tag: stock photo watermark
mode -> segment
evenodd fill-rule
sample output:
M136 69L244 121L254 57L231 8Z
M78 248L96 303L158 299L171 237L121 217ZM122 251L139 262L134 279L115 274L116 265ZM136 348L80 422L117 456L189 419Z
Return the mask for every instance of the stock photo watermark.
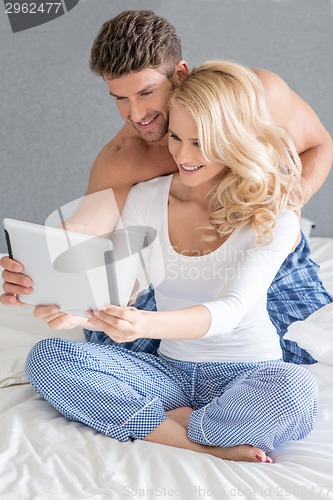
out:
M262 498L315 498L330 498L333 491L333 486L319 485L306 486L296 485L290 487L277 485L271 486L261 486L255 489L248 486L242 488L232 487L228 489L221 487L213 487L209 488L196 485L186 488L169 487L162 485L156 485L150 488L133 488L129 486L124 486L123 491L123 497L135 499L142 498L184 498L184 494L188 498L190 494L194 498L242 498L247 499L258 498L258 494Z
M43 0L27 1L22 0L10 1L4 0L5 12L8 17L13 34L19 32L36 27L54 20L72 10L79 2L79 0L64 0L52 1L52 2Z

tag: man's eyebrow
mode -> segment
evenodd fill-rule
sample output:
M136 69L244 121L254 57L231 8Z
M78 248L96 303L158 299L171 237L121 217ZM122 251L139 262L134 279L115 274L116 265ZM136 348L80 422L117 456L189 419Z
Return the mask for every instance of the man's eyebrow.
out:
M109 90L109 95L116 98L119 97L121 97L115 94L110 91Z
M139 95L143 93L151 90L158 85L157 83L153 83L148 85L136 93L136 95ZM119 95L112 93L114 92L109 91L109 95L115 98L123 98L127 96L119 96Z

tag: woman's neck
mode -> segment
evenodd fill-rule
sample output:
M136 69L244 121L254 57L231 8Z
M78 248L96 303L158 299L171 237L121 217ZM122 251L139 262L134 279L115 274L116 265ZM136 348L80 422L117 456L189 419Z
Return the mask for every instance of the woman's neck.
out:
M173 177L170 189L170 194L176 198L180 201L184 202L197 203L204 207L208 209L209 201L207 196L210 191L221 181L219 180L213 179L197 186L187 186L181 182L180 173L176 172Z

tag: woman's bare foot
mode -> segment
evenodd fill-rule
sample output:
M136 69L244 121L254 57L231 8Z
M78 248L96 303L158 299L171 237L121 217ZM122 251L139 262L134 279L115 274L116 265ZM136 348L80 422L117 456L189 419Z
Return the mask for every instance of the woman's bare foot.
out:
M206 453L225 460L270 463L273 461L260 448L245 444L231 447L209 446L199 444L188 440L187 434L190 417L193 410L187 407L182 407L166 412L168 417L158 427L144 438L147 441L163 444L180 448L184 448L202 453Z
M272 459L267 456L264 451L259 448L249 445L237 445L239 446L227 447L206 447L211 449L207 452L212 455L226 460L239 461L260 462L269 463L273 463Z

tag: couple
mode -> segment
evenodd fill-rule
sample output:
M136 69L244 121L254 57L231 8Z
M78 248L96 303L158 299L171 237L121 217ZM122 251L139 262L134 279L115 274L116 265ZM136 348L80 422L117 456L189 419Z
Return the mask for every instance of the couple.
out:
M268 316L266 305L268 287L296 241L299 233L299 220L294 210L299 209L301 164L296 151L287 134L272 123L265 101L263 89L256 76L247 68L231 62L207 62L190 73L171 94L168 137L169 149L178 167L177 173L138 184L131 189L123 208L121 217L123 226L146 226L157 230L163 255L165 278L155 289L157 311L144 311L131 307L109 306L100 311L88 312L88 326L93 330L102 330L116 342L130 342L139 338L162 339L157 355L131 351L121 346L48 339L39 342L30 353L27 362L27 375L35 390L67 418L84 423L96 430L119 440L140 439L210 454L225 459L271 462L268 452L288 441L302 439L312 430L317 410L318 389L310 373L301 366L283 362L278 335ZM39 307L37 314L51 324L58 315L47 307ZM194 266L199 272L199 279L184 278L184 268L190 271ZM213 279L213 269L222 265L222 279ZM211 278L207 274L207 267L211 269ZM180 271L175 280L175 269Z
M134 11L123 12L104 23L92 46L90 66L92 70L103 78L125 124L116 136L108 142L98 155L91 169L87 194L100 193L112 187L120 211L131 187L139 182L175 172L177 168L167 144L168 116L168 94L189 71L186 61L182 59L181 43L173 24L150 11ZM282 127L291 135L302 163L302 182L304 202L320 188L329 172L333 157L333 144L329 135L312 109L279 77L270 71L254 69L264 88L266 101L274 123ZM332 297L324 289L317 275L318 266L312 262L308 243L302 234L301 239L295 251L291 253L281 267L268 291L268 309L270 317L279 334L284 360L295 363L314 363L313 357L293 342L284 340L283 336L291 322L302 320L321 307L332 301ZM20 263L5 257L0 260L0 264L4 269L4 293L0 297L0 303L8 305L19 305L17 294L30 294L33 281L22 273L23 269ZM93 219L89 207L88 212L79 210L76 214L74 221L67 221L68 228L85 227L87 232L93 235L101 214ZM157 340L141 340L127 346L132 349L156 353ZM140 307L155 308L154 295L150 293L142 299ZM86 331L87 339L102 342L107 340L103 334ZM54 322L58 327L67 325L69 319L63 316ZM109 218L105 225L110 226ZM106 232L102 228L99 234Z
M92 51L92 66L102 74L124 118L132 128L155 147L145 149L145 144L135 134L130 138L137 150L152 160L160 152L161 164L172 171L177 167L177 173L138 185L131 190L122 213L122 219L127 225L142 224L157 229L164 251L166 270L170 254L181 257L182 264L203 268L207 261L222 263L221 253L227 255L237 252L238 260L224 261L226 268L235 266L234 280L200 280L196 282L167 280L155 289L158 312L112 307L89 315L90 329L103 331L117 342L129 342L139 338L162 339L158 356L131 352L122 347L71 343L55 339L41 342L32 350L27 363L27 372L35 389L68 418L83 422L106 434L122 440L138 438L195 450L228 459L270 461L266 453L290 439L301 439L311 430L316 413L317 389L311 376L300 367L282 362L278 337L266 311L266 296L268 287L296 241L299 230L298 220L292 209L299 208L300 161L288 136L272 123L266 104L264 90L253 72L234 63L206 63L186 77L187 68L177 51L171 52L171 61L148 61L142 68L134 65L123 76L115 75L110 66L101 70L100 62L109 60L101 51L109 48L97 38ZM47 307L38 307L35 314L55 327L60 327L67 318ZM118 198L121 205L128 191L126 183L119 183ZM172 163L160 144L167 131ZM170 122L167 129L168 104L165 98L174 86L178 88L171 95ZM153 98L154 106L148 114L146 102ZM92 179L97 179L98 161L92 171ZM129 22L138 22L131 13L125 13Z

